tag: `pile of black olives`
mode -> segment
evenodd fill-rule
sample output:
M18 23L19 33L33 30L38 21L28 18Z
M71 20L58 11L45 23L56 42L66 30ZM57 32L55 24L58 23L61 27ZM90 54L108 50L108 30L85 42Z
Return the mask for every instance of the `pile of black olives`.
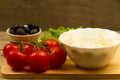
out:
M39 32L40 28L39 25L35 24L34 24L20 25L16 24L12 26L12 28L11 26L9 31L11 34L20 35L27 35L34 34L38 32Z

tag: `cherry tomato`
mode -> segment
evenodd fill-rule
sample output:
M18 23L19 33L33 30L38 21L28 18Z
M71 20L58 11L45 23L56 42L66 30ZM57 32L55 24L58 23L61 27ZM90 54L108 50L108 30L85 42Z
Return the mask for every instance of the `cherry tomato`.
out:
M20 71L24 69L24 67L26 64L26 54L22 54L24 53L17 51L13 51L13 50L9 52L10 53L6 55L6 60L8 64L12 69L16 71Z
M36 51L29 55L28 59L28 63L32 72L39 73L43 72L47 70L49 66L49 56L47 52L45 50L41 49L37 51Z
M35 47L33 45L29 44L24 44L22 49L23 53L27 54L28 55L29 55L35 51Z
M60 46L59 42L57 40L53 39L47 39L44 41L44 45L46 45L50 48L57 46Z
M55 69L59 68L65 63L67 54L65 50L60 46L56 46L50 49L50 67L53 69Z
M19 46L15 44L11 43L9 43L5 45L3 49L3 54L5 58L7 54L11 51L19 50Z

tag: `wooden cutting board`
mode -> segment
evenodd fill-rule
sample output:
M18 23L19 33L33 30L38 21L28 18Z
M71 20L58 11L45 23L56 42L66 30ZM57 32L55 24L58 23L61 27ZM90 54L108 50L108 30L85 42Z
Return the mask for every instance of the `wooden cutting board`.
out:
M63 65L61 69L53 70L47 70L46 72L38 74L25 72L15 72L12 70L11 69L6 62L5 60L1 68L1 72L3 77L6 78L14 78L21 79L30 78L28 79L33 78L31 79L36 78L34 79L43 78L48 79L52 78L50 79L56 78L54 79L59 78L57 79L61 78L65 78L63 79L68 78L66 79L71 78L73 79L78 78L90 78L88 79L93 78L91 79L96 78L94 79L100 78L98 79L105 78L103 79L107 78L105 79L110 78L110 79L113 78L120 78L120 47L119 47L115 55L109 65L101 69L93 70L89 70L83 69L79 67L77 67L67 56L67 59L64 65Z

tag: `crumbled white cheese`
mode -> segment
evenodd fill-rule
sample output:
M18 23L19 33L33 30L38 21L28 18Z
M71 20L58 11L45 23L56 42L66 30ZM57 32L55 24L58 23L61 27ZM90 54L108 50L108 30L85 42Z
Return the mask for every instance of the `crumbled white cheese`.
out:
M120 42L120 36L118 36L118 34L112 31L105 29L101 29L97 28L93 29L91 28L87 28L85 29L77 29L73 30L63 33L64 34L60 36L60 38L63 42L64 43L71 46L75 47L86 48L96 48L107 47L111 46ZM118 39L115 38L119 38L119 42Z

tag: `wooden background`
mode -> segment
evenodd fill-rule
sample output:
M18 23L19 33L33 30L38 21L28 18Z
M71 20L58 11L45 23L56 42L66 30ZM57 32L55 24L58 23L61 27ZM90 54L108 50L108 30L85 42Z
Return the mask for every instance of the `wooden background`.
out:
M120 0L0 0L0 31L5 30L7 30L5 29L13 24L23 24L34 23L39 24L42 28L44 30L48 29L50 27L54 27L54 28L59 26L72 27L78 27L81 25L85 27L97 27L106 28L114 30L120 30Z

